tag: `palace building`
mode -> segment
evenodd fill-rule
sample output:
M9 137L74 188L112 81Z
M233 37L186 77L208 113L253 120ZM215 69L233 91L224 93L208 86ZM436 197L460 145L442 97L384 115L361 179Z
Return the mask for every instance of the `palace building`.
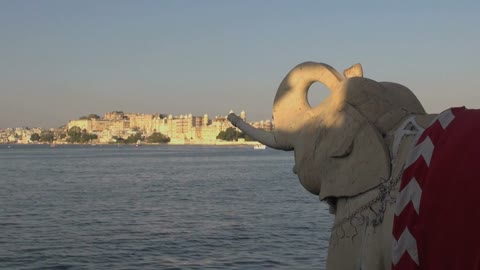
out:
M145 136L149 136L155 132L159 132L169 137L174 144L214 144L219 133L232 126L225 116L217 116L211 120L207 114L200 116L195 116L188 114L178 116L157 114L124 113L118 111L105 113L104 117L100 119L85 119L68 121L68 129L76 126L89 133L93 133L99 135L99 141L104 143L111 142L113 137L120 137L125 138L137 132L142 132ZM251 123L253 126L271 131L273 129L273 125L271 121L262 121L260 122ZM240 117L245 121L247 120L245 111L241 111Z

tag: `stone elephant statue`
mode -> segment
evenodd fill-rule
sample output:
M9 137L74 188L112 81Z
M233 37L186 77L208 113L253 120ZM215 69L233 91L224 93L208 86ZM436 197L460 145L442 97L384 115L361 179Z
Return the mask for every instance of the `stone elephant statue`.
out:
M416 96L407 87L391 82L378 82L364 77L361 65L357 64L344 71L343 75L327 64L311 62L305 62L292 69L280 84L274 100L273 113L275 128L272 132L254 128L233 113L227 117L232 124L253 138L271 148L289 151L294 149L295 163L293 171L307 190L329 204L331 213L335 215L329 246L326 269L480 269L480 200L477 192L480 175L474 167L480 165L480 144L476 134L480 134L480 111L461 108L449 109L440 114L427 114ZM314 82L320 82L330 89L331 94L316 107L310 106L307 99L308 90Z

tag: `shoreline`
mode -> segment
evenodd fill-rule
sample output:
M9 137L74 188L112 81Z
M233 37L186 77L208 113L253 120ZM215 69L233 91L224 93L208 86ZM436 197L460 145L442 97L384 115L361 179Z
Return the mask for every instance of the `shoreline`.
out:
M220 141L222 142L208 143L142 143L138 145L139 146L255 146L261 143L255 141L243 142L238 142ZM36 145L59 146L63 145L72 146L76 145L81 146L110 146L108 145L115 146L137 146L137 144L113 143L68 143L64 142L58 143L19 143L15 142L13 143L0 143L0 145Z

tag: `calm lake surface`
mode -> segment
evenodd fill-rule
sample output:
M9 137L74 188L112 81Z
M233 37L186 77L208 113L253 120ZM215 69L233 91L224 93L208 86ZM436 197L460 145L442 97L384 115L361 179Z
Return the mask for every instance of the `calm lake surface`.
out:
M293 153L273 150L254 150L250 147L150 146L58 146L52 149L48 145L0 146L0 269L314 269L324 269L330 229L333 220L326 205L305 190L292 172Z

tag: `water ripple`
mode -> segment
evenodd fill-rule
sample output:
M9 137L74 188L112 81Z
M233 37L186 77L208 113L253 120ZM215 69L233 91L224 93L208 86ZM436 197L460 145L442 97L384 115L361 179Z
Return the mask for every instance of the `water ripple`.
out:
M303 189L291 172L293 157L288 153L270 150L254 152L251 148L179 147L168 146L150 147L114 147L60 146L53 149L46 146L17 146L11 150L0 147L0 186L0 232L0 267L7 269L270 269L324 269L331 221L326 207Z

